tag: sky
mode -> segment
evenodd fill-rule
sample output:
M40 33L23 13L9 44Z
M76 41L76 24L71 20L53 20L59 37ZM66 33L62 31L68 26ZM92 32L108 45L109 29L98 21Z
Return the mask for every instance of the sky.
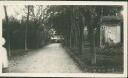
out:
M7 8L7 12L8 16L13 16L18 19L21 19L21 17L24 13L23 10L24 6L22 5L10 5L5 7L7 7L6 10ZM6 17L5 16L4 12L4 8L2 6L3 14L2 18Z
M24 9L25 5L10 5L6 6L7 8L7 12L8 16L12 16L15 17L15 18L20 20L22 18L22 14L23 16L25 14ZM3 15L2 13L2 18L5 18L4 8L2 6ZM35 10L34 8L35 14L37 12L37 8L39 7L35 6L34 5ZM45 7L42 9L46 8L46 6L42 6Z

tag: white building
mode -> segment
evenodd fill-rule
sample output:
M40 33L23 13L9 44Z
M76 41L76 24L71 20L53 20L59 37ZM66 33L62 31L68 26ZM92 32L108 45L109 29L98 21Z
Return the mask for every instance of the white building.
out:
M108 43L110 45L112 44L116 44L121 42L121 39L122 35L121 37L123 29L121 28L123 28L122 23L122 18L119 16L105 16L103 17L102 18L102 22L100 32L100 43L102 47L105 43Z

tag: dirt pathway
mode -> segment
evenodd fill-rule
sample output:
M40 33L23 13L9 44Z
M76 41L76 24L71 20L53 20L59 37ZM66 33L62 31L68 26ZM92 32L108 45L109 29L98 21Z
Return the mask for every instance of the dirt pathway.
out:
M61 44L57 43L52 43L54 44L50 44L43 48L35 51L33 52L29 52L25 55L21 57L14 59L16 60L11 60L10 63L9 72L14 73L14 72L19 73L81 73L82 71L78 68L76 64L72 59L62 47Z

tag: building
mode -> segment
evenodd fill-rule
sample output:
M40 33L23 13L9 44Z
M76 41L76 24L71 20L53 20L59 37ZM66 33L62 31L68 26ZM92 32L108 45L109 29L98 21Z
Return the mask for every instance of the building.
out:
M123 42L123 20L121 16L104 16L100 19L102 20L101 24L100 33L100 46L103 47L107 44L110 45L121 43Z

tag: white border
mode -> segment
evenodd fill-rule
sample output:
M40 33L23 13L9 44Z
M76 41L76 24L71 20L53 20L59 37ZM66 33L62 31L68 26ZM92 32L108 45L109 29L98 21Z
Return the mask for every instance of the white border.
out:
M11 76L15 77L13 76L18 77L16 76L21 77L127 77L127 37L128 39L127 34L127 17L128 11L127 13L128 8L127 6L127 2L121 2L103 1L105 2L101 1L0 1L0 6L7 5L122 5L124 8L125 15L124 18L124 73L122 74L110 74L96 73L0 73L0 76L6 76L11 77ZM0 39L2 38L2 22L0 17ZM0 63L0 72L1 72L2 68ZM0 48L2 47L2 43L0 41L0 46L1 44ZM0 13L1 14L0 16L3 14ZM1 60L0 62L1 64Z

